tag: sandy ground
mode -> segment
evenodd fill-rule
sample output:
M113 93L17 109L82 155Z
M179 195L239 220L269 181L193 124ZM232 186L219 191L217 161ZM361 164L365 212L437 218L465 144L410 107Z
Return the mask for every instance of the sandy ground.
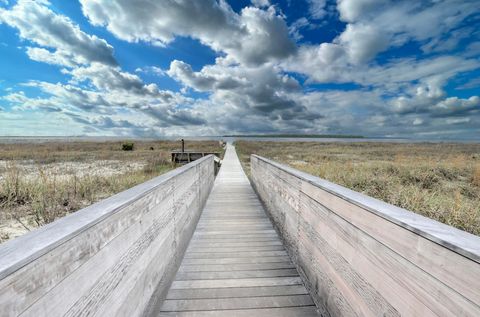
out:
M129 171L140 169L144 167L146 163L142 162L129 162L117 160L99 160L87 162L62 162L38 165L33 161L23 160L25 161L10 161L0 160L0 186L2 186L2 181L7 175L7 170L11 171L13 166L16 169L23 179L35 180L43 175L49 178L55 177L58 182L75 176L80 178L87 175L94 176L110 176L123 174ZM19 219L15 219L0 217L0 243L7 240L20 236L36 228L30 225L33 221L27 217L22 217Z
M128 171L140 169L145 166L146 163L140 162L128 162L117 160L99 160L87 162L62 162L38 165L33 161L29 160L19 161L12 161L0 160L0 182L6 175L6 171L12 167L16 168L20 172L22 176L28 179L33 179L42 175L56 176L58 180L68 178L74 175L81 177L88 175L93 176L99 175L106 176L110 176L123 174Z
M0 243L4 241L4 240L8 240L13 239L22 235L36 228L30 228L24 227L19 221L12 219L8 219L10 220L3 220L0 225ZM24 223L28 221L28 219L27 219L19 219Z

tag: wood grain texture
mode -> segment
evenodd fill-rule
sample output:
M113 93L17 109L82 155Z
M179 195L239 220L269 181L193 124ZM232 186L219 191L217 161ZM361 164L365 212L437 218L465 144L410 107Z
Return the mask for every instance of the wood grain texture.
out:
M317 305L332 316L480 316L480 238L323 180L269 160L253 155L251 159L252 181L274 224L286 243L287 249Z
M218 310L196 311L168 312L163 312L158 315L160 317L222 317L226 316L235 317L250 317L254 316L263 317L308 317L319 316L315 306L306 306L304 307L300 307L286 308L288 307L276 308L250 309L244 309L236 310L238 309Z
M248 180L242 169L233 146L228 145L223 163L179 269L164 302L159 309L150 311L148 316L317 316L316 308L301 279Z
M139 316L143 314L153 293L165 296L188 243L214 180L213 156L208 156L86 208L26 235L0 246L0 316Z

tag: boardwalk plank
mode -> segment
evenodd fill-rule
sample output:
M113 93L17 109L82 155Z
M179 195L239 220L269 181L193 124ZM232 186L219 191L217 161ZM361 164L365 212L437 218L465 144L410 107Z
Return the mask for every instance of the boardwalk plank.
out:
M233 146L228 145L223 163L196 229L173 283L157 316L312 316L319 316L313 302L262 206L242 169Z
M298 277L282 277L260 278L229 279L198 280L185 281L179 280L175 280L172 284L171 289L184 289L207 288L237 287L271 286L290 285L296 285L302 283L301 279L297 276Z
M176 275L177 280L193 280L216 279L236 279L249 278L272 277L294 277L298 275L296 269L270 269L268 270L256 270L236 271L198 272L180 272Z
M255 257L282 256L287 255L286 250L280 251L245 251L239 252L241 251L227 252L199 252L201 253L194 252L190 252L185 255L185 259L198 258L242 258L246 257L248 258Z
M250 258L246 257L238 258L206 258L208 259L203 258L197 259L187 258L183 260L182 264L192 265L193 264L241 264L264 263L274 263L279 262L290 261L290 258L287 256L273 256L271 257L260 257Z
M308 306L306 307L284 308L279 308L257 309L253 311L251 309L241 310L221 310L205 311L183 312L176 312L162 313L158 316L165 317L171 317L175 316L182 317L218 317L222 316L237 317L249 317L253 316L266 317L301 317L320 316L316 311L315 306Z
M243 264L232 264L224 265L220 264L200 265L183 265L180 267L178 272L216 272L237 271L260 270L286 269L294 268L294 266L289 260L284 262L265 263Z
M204 299L169 300L165 300L163 307L163 311L188 311L215 310L238 309L269 308L291 307L306 306L312 306L313 302L309 295L293 295L289 296L270 296L239 298L226 298Z
M191 242L190 247L210 248L217 247L246 247L250 246L254 247L261 246L281 246L283 245L280 240L266 241L246 241L240 240L242 241L229 241L207 242Z
M167 299L187 299L210 298L239 298L248 297L271 296L300 295L304 295L308 294L307 290L300 284L296 285L282 286L258 287L225 288L195 289L178 289L180 290L171 289L167 295Z

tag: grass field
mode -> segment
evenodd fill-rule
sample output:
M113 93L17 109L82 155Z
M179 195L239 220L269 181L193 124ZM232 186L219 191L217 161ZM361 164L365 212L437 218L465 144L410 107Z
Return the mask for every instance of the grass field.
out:
M256 142L238 141L236 147L245 170L249 172L249 155L253 153L287 164L298 169L395 205L480 236L480 144L416 144L362 143L273 142Z
M134 141L134 151L122 151L123 142L53 142L30 144L0 144L0 242L16 237L34 228L53 221L58 218L173 169L175 165L170 162L170 151L179 148L179 142L166 141L146 142ZM187 150L212 151L222 151L217 141L186 141Z

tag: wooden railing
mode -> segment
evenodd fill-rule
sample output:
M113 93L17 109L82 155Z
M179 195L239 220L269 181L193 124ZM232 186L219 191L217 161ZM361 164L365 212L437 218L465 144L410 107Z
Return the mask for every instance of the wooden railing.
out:
M251 159L252 182L282 238L307 287L320 309L332 316L480 316L480 238L465 232L380 201L264 158L252 154Z
M0 316L75 316L79 315L110 316L139 316L154 311L162 301L187 246L214 181L214 157L210 155L111 197L0 246Z

